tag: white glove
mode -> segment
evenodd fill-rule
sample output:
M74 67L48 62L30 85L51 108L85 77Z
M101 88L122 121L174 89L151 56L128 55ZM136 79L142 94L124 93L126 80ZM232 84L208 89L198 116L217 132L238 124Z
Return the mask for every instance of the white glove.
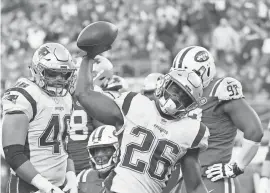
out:
M35 193L64 193L61 189L57 187L50 183L47 179L43 177L39 174L38 174L32 179L31 184L33 185L39 189L40 190Z
M259 192L257 193L270 193L270 182L268 178L266 177L264 177L260 179L259 188Z
M78 193L78 184L76 176L74 172L72 171L68 171L66 174L66 179L67 183L63 189L64 193L65 192L69 191L69 193Z
M220 164L215 164L211 166L209 166L205 173L206 173L208 179L209 177L213 182L224 178L234 178L239 175L243 173L244 173L237 165L236 163L229 163L223 164L225 163L218 163Z

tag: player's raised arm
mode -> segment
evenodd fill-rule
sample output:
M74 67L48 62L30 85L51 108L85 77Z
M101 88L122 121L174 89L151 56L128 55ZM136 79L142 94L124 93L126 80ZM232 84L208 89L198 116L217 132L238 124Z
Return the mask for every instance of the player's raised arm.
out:
M93 86L92 74L91 73L94 61L91 57L92 56L86 56L83 60L80 68L78 78L77 85L75 91L75 95L80 103L88 114L95 119L105 124L112 125L116 126L123 125L124 122L123 117L121 111L118 106L112 99L105 95L99 92L94 91L92 90Z
M200 149L198 148L194 149L189 149L181 161L181 168L183 175L184 180L185 182L186 192L193 193L208 193L206 186L205 186L201 177L200 166L198 157L199 155Z

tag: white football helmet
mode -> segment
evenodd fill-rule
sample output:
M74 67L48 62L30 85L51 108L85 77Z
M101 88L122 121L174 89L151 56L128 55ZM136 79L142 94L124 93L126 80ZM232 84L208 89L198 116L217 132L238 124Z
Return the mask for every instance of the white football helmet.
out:
M31 65L29 67L33 78L37 85L45 91L48 95L57 97L61 97L65 96L73 85L75 76L74 75L76 69L72 60L72 57L68 50L62 45L57 43L46 43L39 47L35 52L33 56Z
M212 54L206 49L202 47L198 46L191 46L185 48L180 51L174 59L172 67L172 69L179 69L177 68L185 69L189 69L194 71L201 77L203 84L204 88L208 86L211 81L212 81L216 74L216 69L214 60Z
M113 75L111 79L109 81L107 87L102 90L107 91L109 91L124 92L128 90L128 84L125 79L119 76L115 75Z
M94 168L95 169L102 173L104 173L108 171L114 167L116 165L119 151L119 146L118 139L115 134L116 130L114 126L107 125L103 125L95 129L92 133L89 138L88 145L88 150L90 157L90 161Z
M102 89L107 87L108 83L111 79L113 75L113 66L111 62L106 58L102 56L98 55L95 58L95 62L93 65L93 84L98 86L102 88Z
M159 105L160 109L163 113L167 114L175 118L180 118L184 116L199 106L199 101L202 95L203 91L203 86L200 78L195 72L185 69L174 69L165 75L162 79L158 81L156 90L155 95L157 98L157 104Z

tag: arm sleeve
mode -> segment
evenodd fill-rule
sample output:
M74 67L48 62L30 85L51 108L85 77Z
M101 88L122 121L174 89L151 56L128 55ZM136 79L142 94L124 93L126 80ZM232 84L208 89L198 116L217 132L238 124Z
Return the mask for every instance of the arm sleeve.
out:
M33 120L37 112L37 108L35 99L24 89L23 88L15 87L16 88L12 88L6 91L2 99L3 110L3 114L14 114L22 112L27 116L29 121Z

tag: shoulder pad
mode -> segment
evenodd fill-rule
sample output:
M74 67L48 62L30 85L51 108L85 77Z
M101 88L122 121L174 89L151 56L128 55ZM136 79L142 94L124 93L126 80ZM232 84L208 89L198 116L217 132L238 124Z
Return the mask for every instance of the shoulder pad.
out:
M229 77L225 77L225 78L218 80L215 85L214 84L211 94L210 92L210 96L215 97L222 101L223 100L230 100L244 98L243 92L242 91L242 87L241 83L237 80L233 78Z
M87 182L87 178L88 179L98 178L98 172L95 170L91 168L90 169L81 171L77 176L77 181L81 183L83 183Z
M10 113L11 114L17 111L18 111L22 112L28 116L29 122L33 120L37 112L37 102L35 102L39 99L33 95L37 95L37 89L33 84L32 82L27 79L23 78L18 80L14 87L11 88L6 91L2 99L3 106L3 110L4 114Z

